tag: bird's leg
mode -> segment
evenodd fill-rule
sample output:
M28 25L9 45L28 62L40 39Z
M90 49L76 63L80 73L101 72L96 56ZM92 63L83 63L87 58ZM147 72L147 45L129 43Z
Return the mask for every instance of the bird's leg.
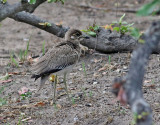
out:
M57 102L56 101L56 93L57 79L57 75L52 75L50 78L51 83L52 87L52 88L54 91L53 99L53 103Z
M37 91L38 92L39 92L45 83L48 78L48 76L42 76L41 79L39 87Z
M57 75L55 75L55 79L54 82L55 80L54 85L54 100L52 101L56 102L56 93L57 81Z
M69 102L70 100L70 99L67 87L66 78L67 73L64 73L64 78L63 83L64 81L65 88L68 98Z

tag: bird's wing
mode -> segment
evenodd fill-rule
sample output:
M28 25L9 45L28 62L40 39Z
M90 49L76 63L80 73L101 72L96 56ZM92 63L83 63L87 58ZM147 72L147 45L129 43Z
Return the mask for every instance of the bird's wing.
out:
M66 44L62 44L62 45L54 47L47 52L43 57L41 57L35 65L33 65L32 71L34 74L34 75L32 78L37 78L33 77L35 76L37 76L37 77L38 78L44 75L46 75L57 72L58 71L62 70L67 67L73 64L78 60L79 56L79 52L75 49L74 49L68 45Z

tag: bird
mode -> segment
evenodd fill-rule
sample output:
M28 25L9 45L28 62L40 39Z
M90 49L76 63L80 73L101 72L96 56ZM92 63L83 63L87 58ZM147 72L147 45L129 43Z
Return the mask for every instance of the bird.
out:
M33 75L30 77L35 79L35 81L39 78L41 78L40 83L40 85L38 91L40 90L45 83L48 78L51 74L55 74L54 86L53 85L53 81L52 83L52 87L54 87L54 101L56 100L56 92L57 76L62 74L64 75L64 79L63 80L65 85L65 89L69 99L69 96L66 81L66 75L71 71L74 66L79 60L81 53L80 41L85 38L88 38L84 35L83 35L81 31L77 29L69 29L66 33L63 41L61 41L58 45L54 46L50 49L41 57L39 59L31 68L31 71Z

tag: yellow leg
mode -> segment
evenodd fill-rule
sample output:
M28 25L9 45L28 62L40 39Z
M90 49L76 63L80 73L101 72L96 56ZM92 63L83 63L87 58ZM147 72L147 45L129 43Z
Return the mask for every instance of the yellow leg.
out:
M58 80L57 79L57 75L52 75L50 78L51 84L54 91L53 99L53 103L57 102L56 101L56 89Z

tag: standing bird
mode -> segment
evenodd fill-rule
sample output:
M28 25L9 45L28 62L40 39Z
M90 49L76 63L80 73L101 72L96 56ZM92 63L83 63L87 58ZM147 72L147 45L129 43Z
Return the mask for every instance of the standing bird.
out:
M35 81L39 78L41 77L40 85L38 91L41 89L50 75L51 74L55 74L54 92L54 101L55 99L56 89L57 79L57 75L62 74L64 74L64 79L65 89L69 98L66 81L66 74L69 72L79 59L80 55L81 55L80 40L82 40L85 36L82 35L82 32L76 29L69 29L65 35L65 40L60 43L56 46L52 47L54 48L49 49L47 53L45 53L45 55L40 58L39 59L37 63L32 66L31 70L33 74L31 77L31 78L35 78ZM53 87L53 82L52 85Z

